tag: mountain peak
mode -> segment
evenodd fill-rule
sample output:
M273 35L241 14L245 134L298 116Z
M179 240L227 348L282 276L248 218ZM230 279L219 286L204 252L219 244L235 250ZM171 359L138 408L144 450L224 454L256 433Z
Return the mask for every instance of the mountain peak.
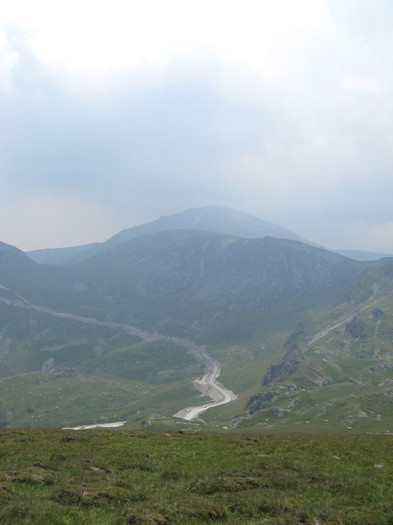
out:
M50 250L40 250L33 252L29 252L29 256L34 260L41 263L72 264L80 262L111 247L148 234L174 230L197 230L223 234L250 239L255 238L272 237L293 240L310 244L293 232L282 227L254 217L242 212L218 205L211 205L206 207L190 209L177 213L159 218L153 222L123 230L103 243L99 243L71 248L62 248Z
M115 244L126 241L144 234L175 229L183 229L207 231L226 234L246 238L261 238L267 236L296 240L302 242L307 242L296 234L282 227L257 218L242 212L218 205L211 205L206 207L189 209L185 211L162 217L148 224L124 230L107 241L108 244Z

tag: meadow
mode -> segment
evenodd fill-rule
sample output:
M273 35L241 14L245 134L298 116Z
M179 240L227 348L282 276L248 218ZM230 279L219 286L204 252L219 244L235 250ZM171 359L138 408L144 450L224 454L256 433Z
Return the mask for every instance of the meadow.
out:
M242 524L388 524L393 523L393 436L375 435L231 433L195 432L191 431L113 430L72 431L33 429L22 430L6 429L0 431L0 523L11 524L161 524L201 524L205 523Z

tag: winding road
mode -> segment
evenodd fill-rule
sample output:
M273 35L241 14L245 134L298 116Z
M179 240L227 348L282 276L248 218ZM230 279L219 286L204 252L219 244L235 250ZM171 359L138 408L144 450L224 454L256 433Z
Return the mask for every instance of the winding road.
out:
M90 425L84 425L73 427L63 427L62 430L88 430L93 429L112 428L116 428L121 427L125 425L127 421L122 421L120 422L106 423Z
M190 340L176 337L171 337L155 333L151 333L134 326L110 321L103 321L93 318L81 316L65 312L61 312L50 308L33 304L16 292L0 284L0 290L4 290L14 297L0 297L0 302L9 306L29 309L55 317L66 319L90 325L123 330L129 334L138 337L147 342L158 341L166 341L171 342L176 345L187 349L193 358L205 366L206 370L204 376L193 382L195 388L211 398L212 402L198 406L185 408L176 413L173 417L185 419L189 421L196 418L201 414L209 409L229 403L237 398L236 394L216 382L221 372L221 367L218 362L211 357L203 346L199 346ZM71 427L76 430L91 428L96 428L104 426L111 428L123 425L123 422L116 422L103 425L86 425L79 427Z

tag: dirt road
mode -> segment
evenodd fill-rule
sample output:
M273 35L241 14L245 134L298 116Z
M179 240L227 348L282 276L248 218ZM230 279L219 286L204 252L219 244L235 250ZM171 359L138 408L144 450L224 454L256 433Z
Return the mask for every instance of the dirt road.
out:
M134 326L124 324L111 321L103 321L93 318L81 316L66 312L62 312L46 307L33 304L16 292L0 284L0 289L6 291L12 297L0 297L0 302L12 306L32 310L49 315L54 317L67 319L85 324L122 330L132 335L139 337L143 340L149 342L161 340L171 342L176 345L187 349L194 359L203 364L206 369L205 375L201 378L193 382L195 388L209 396L214 401L200 406L186 408L173 415L176 417L191 420L197 417L202 413L211 408L223 405L232 401L237 397L234 393L222 386L218 385L216 381L220 374L221 368L219 364L208 354L203 346L199 346L187 339L166 336L156 333L151 333ZM103 425L85 425L82 429L102 427ZM105 425L122 426L123 422L116 422ZM72 427L77 431L83 427Z
M214 401L198 406L194 406L188 407L174 414L174 417L190 420L194 419L198 417L209 409L226 404L236 399L238 397L233 392L223 386L217 384L216 380L218 379L221 369L220 365L212 358L205 351L202 347L196 347L195 350L199 355L199 361L204 362L207 370L204 376L193 382L196 388L210 397ZM194 355L197 360L198 358Z

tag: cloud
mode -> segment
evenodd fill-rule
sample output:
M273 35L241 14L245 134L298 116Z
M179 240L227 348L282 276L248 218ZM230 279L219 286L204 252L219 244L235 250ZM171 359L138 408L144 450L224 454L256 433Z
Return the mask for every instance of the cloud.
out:
M0 223L8 225L2 237L2 241L26 250L50 247L63 247L68 244L72 246L93 242L97 235L97 223L100 224L100 235L105 239L116 233L120 230L120 224L116 222L108 209L83 198L67 194L35 191L3 204L0 210ZM42 244L42 239L45 239L45 244Z
M380 86L376 78L359 78L348 76L343 79L342 85L344 89L363 92L370 93L378 94L380 90Z
M17 54L14 50L13 52L8 45L7 37L5 29L0 22L0 90L8 90L11 86L11 70L15 63L17 59Z
M295 3L290 0L244 0L241 4L236 0L189 0L185 2L181 0L146 0L142 2L131 0L94 1L90 0L59 0L55 3L49 0L35 0L34 5L28 0L4 0L3 12L11 23L18 23L29 30L29 47L40 60L51 66L60 66L87 71L112 71L118 68L133 68L145 63L164 66L173 54L198 48L208 50L229 60L234 60L270 74L274 72L281 53L300 39L326 27L326 0L299 0Z
M214 3L208 21L203 18L208 11L203 2L187 10L184 2L171 3L168 13L162 15L162 27L150 47L141 36L139 59L121 62L129 41L125 41L126 19L119 21L121 3L115 3L107 18L106 31L118 27L120 39L107 45L107 56L99 46L104 71L93 73L81 63L88 60L88 52L81 50L79 67L65 48L45 58L32 34L9 26L6 67L7 89L0 89L0 190L16 223L38 216L28 223L38 229L19 246L39 247L102 240L116 228L121 229L191 207L216 203L240 209L289 228L309 239L331 247L391 250L393 139L393 76L390 72L392 41L387 22L371 2L340 4L333 2L301 2L297 15L293 2L266 3L249 1L239 15L238 2ZM106 10L88 3L83 5L73 46L84 32L92 38L86 49L92 50L105 21ZM0 237L5 241L24 228L2 222ZM30 30L41 26L41 42L48 42L50 28L43 27L37 13L32 19ZM148 11L142 11L129 23L151 28L147 22ZM45 214L53 216L52 198L61 212L57 221L44 221ZM164 41L162 59L153 60L153 47ZM181 27L169 24L171 9L177 9ZM82 24L89 7L93 8L92 27ZM187 34L180 49L172 43L182 32ZM74 206L76 219L67 224L66 211ZM120 54L109 70L106 65L116 48ZM380 0L386 15L392 22L393 14L384 0ZM72 2L67 12L60 10L71 25ZM71 226L78 224L78 233L71 236ZM95 218L84 225L84 217ZM367 12L371 23L368 31Z

